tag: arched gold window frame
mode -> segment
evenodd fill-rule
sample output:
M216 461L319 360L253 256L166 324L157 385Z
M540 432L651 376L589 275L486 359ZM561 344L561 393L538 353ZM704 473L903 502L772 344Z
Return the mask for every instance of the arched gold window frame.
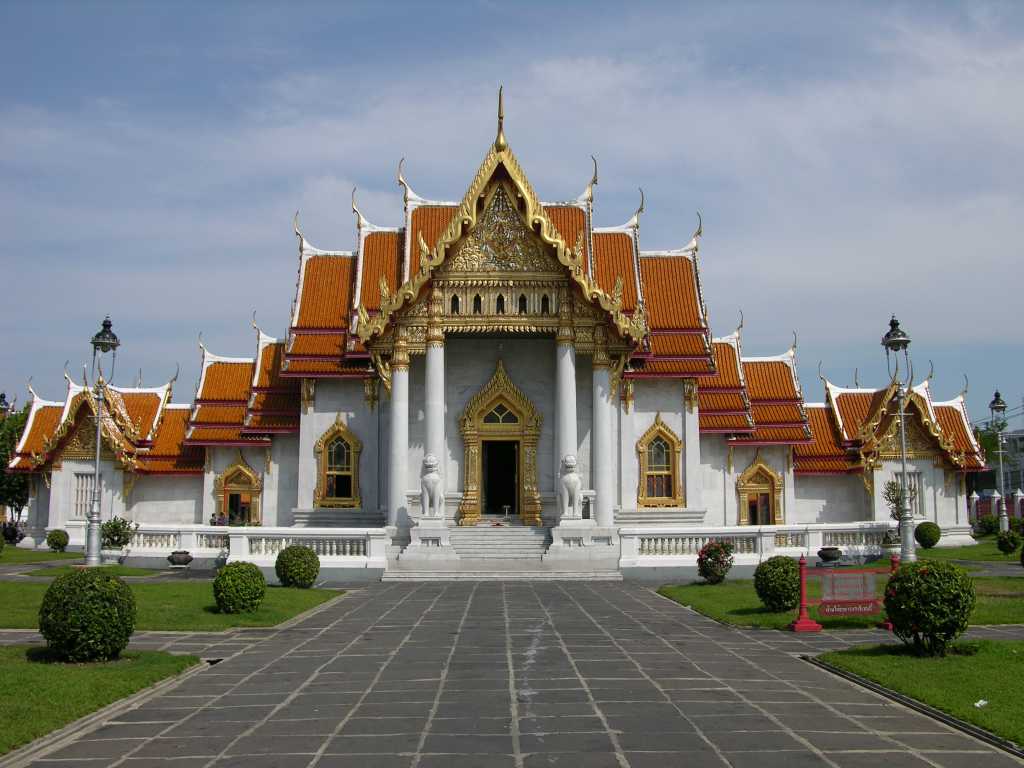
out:
M638 507L684 507L685 503L680 469L683 441L664 422L658 412L653 423L641 437L636 444L639 468L637 499ZM657 437L661 437L668 445L670 450L670 466L672 482L672 495L664 497L652 497L647 495L648 447Z
M225 497L232 492L249 493L251 498L249 525L261 525L262 521L262 498L263 482L261 476L247 463L240 448L237 460L214 479L215 509L217 518L226 517ZM238 477L245 478L243 483Z
M342 420L339 414L332 426L321 435L314 445L314 452L317 464L317 482L313 501L314 507L332 507L355 508L361 507L361 500L359 480L359 469L362 446L361 442ZM349 443L352 465L352 496L347 498L331 498L325 496L327 486L328 454L326 447L338 437Z
M737 495L738 525L752 525L746 500L749 493L768 493L771 505L771 517L774 525L784 524L784 516L782 502L783 476L771 468L763 459L755 455L754 461L741 473L736 483Z

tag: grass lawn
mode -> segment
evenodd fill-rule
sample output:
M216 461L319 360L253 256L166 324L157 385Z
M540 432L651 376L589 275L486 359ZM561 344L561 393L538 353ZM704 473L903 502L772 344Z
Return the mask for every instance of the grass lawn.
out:
M90 664L68 664L47 662L45 649L20 646L0 647L0 702L5 702L3 718L4 724L0 731L0 755L55 730L77 719L166 678L177 674L198 662L195 656L176 656L159 652L126 652L118 661Z
M17 548L11 545L6 545L0 555L0 565L12 565L26 563L31 563L65 559L83 559L83 553L67 552L63 553L44 550L38 550Z
M216 631L234 627L259 627L276 625L339 595L339 591L333 590L268 587L264 603L257 612L250 614L222 614L217 612L213 598L211 580L153 583L130 583L138 608L136 630ZM16 628L31 629L37 627L39 605L49 584L44 583L0 581L0 628Z
M146 576L155 575L161 571L131 567L115 564L116 565L99 566L94 569L116 576ZM69 565L36 569L25 573L30 576L55 577L81 570L78 566Z
M918 547L917 553L919 559L942 560L963 560L1020 564L1020 550L1009 555L1005 555L997 548L995 535L979 537L976 545L946 548L935 547L927 550Z
M901 645L869 646L827 653L820 657L824 661L869 679L1019 744L1024 744L1024 708L1020 707L1019 674L1013 674L1024 668L1024 641L979 641L958 643L946 658L918 658ZM980 708L973 705L980 700L987 700L987 704Z
M687 585L661 587L659 593L719 621L740 626L776 629L785 629L796 616L796 610L782 613L773 613L764 608L757 597L752 580L730 580L718 585L695 583ZM974 578L977 595L977 605L971 617L971 624L995 624L1024 623L1024 576L997 578ZM810 610L810 615L827 629L868 628L876 626L881 615L868 616L821 617L813 606ZM813 598L820 594L818 580L809 578L809 594ZM876 581L879 594L884 588L885 580L884 576Z

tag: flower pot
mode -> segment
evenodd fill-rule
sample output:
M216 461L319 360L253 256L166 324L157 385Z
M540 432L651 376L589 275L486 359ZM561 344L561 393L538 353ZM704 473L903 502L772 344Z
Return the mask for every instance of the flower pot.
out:
M187 551L173 551L167 558L167 559L171 566L183 567L187 566L192 562L193 556Z
M121 564L123 561L124 555L122 550L101 550L101 562L105 565L110 565Z
M824 562L834 562L839 560L842 556L842 550L837 547L830 546L828 547L824 547L818 550L817 554L820 560Z

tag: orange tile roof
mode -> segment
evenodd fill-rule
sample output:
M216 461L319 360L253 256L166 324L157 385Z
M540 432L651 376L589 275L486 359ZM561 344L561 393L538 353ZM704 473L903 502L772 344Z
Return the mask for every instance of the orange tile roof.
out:
M361 287L359 301L367 310L376 311L380 309L380 279L385 278L390 290L393 294L401 283L401 263L404 252L403 238L400 232L376 231L367 234L363 242Z
M192 419L194 424L220 425L229 424L242 424L246 410L246 404L242 403L238 405L224 406L199 405Z
M139 456L138 467L141 472L152 473L194 474L203 472L204 454L202 448L185 445L184 441L189 420L190 412L188 408L165 408L150 449Z
M284 372L286 376L322 376L335 377L364 376L367 372L367 363L343 363L340 358L336 361L308 360L294 360L290 361L287 368Z
M706 330L707 326L698 288L697 279L693 260L685 256L641 256L639 260L642 286L652 330Z
M714 341L712 347L716 368L715 374L701 379L698 386L698 401L700 431L715 433L750 433L755 427L744 382L741 377L738 347L738 337L735 343L728 341Z
M838 427L835 422L831 408L824 404L807 405L806 409L813 439L811 443L799 444L794 447L794 471L798 473L811 474L828 474L847 473L857 470L856 457L852 456L838 443Z
M340 360L345 351L346 334L296 334L293 338L287 356L291 359L307 356L327 356L336 357Z
M298 299L298 310L294 325L298 328L316 329L337 328L347 328L354 275L354 259L349 256L311 256L304 263L301 281L301 293Z
M231 445L241 443L245 444L270 445L270 440L256 435L251 436L243 434L241 426L228 427L196 425L190 428L187 439L187 444L196 445L213 445L224 444Z
M250 361L240 361L224 362L214 361L205 367L202 382L202 388L197 396L197 400L220 401L247 401L254 370L254 363Z
M652 333L650 337L651 351L658 359L677 357L699 357L703 360L707 358L706 340L703 334Z
M585 211L581 207L570 205L549 205L544 207L545 213L558 231L566 247L576 249L578 240L583 236L583 249L580 254L585 272L589 272L589 255L586 234L587 224Z
M159 412L163 399L161 395L149 392L121 392L122 398L132 424L136 427L140 439L147 440L153 429L155 420Z
M259 376L248 402L244 418L244 432L293 432L298 430L300 418L300 385L298 379L282 377L280 368L283 363L283 342L271 341L260 335L258 356Z
M54 403L41 405L30 412L29 420L24 431L9 468L17 470L32 469L31 460L32 454L39 454L58 428L64 408L63 403L59 404Z
M636 277L633 238L626 232L593 232L594 260L594 276L599 286L609 295L613 292L617 278L621 276L623 283L623 311L632 312L636 309L637 303Z
M445 231L458 207L450 205L422 205L413 209L410 219L409 234L409 250L413 263L418 263L419 245L419 239L421 235L428 248L433 249L441 235Z
M784 356L777 358L742 358L743 373L747 386L755 428L751 435L733 438L735 443L768 444L791 444L810 441L812 437L796 375L795 364L791 356Z
M841 392L834 397L834 403L841 420L843 438L846 442L855 440L868 417L877 410L881 400L884 396L885 390L876 390L874 391Z
M699 386L698 391L700 412L731 411L749 413L749 408L741 390L738 389L734 392L703 392Z
M711 371L710 356L706 359L698 360L686 360L660 361L654 358L645 362L641 373L631 376L635 378L642 378L646 375L654 374L666 377L692 377L708 375Z
M754 430L748 414L731 414L709 413L701 409L699 415L699 425L701 432L714 433L746 433Z
M939 426L943 433L952 444L954 450L964 456L965 468L971 470L981 470L985 468L985 456L980 446L974 438L966 413L962 406L962 400L946 403L935 403L934 407Z

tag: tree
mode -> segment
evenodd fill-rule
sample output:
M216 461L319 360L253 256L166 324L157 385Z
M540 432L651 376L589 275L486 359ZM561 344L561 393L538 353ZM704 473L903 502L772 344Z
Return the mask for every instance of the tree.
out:
M0 507L6 506L12 509L17 515L28 502L28 479L27 475L6 472L6 468L15 449L27 422L29 410L28 404L20 412L12 413L0 423L0 481Z

